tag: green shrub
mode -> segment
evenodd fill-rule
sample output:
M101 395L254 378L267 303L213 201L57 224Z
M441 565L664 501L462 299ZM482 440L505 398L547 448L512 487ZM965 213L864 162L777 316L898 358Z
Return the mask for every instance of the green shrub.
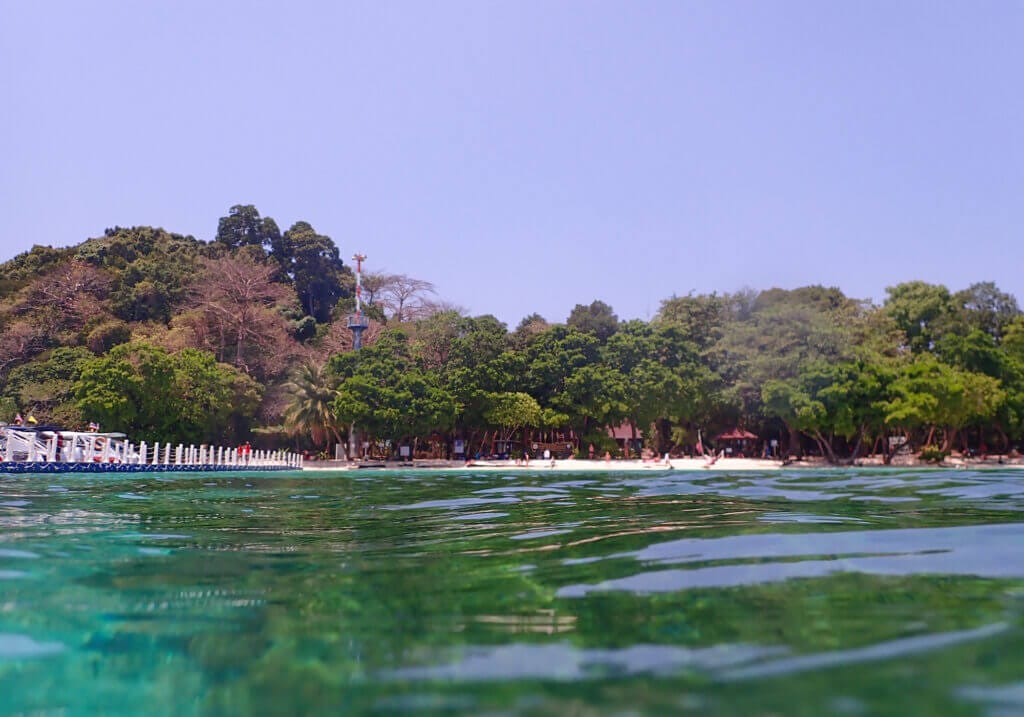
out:
M922 461L936 464L940 463L948 456L948 452L944 451L936 446L925 446L921 451L918 458Z

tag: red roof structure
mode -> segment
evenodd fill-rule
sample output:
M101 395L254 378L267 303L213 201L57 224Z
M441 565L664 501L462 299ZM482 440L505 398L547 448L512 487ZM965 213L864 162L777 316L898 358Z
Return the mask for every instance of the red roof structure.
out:
M735 428L730 431L725 432L717 436L715 440L723 440L727 441L736 440L749 440L758 438L756 435L748 431Z
M608 436L618 440L631 440L633 437L633 430L629 423L622 423L619 426L607 429ZM643 433L639 428L636 432L636 438L642 438Z

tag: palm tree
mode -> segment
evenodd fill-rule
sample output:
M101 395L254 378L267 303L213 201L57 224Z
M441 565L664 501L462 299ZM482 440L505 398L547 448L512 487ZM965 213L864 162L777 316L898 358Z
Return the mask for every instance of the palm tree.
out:
M283 388L292 395L284 414L284 428L292 436L308 434L316 447L328 448L330 438L334 438L336 442L341 442L337 419L334 414L332 402L336 392L323 365L319 366L311 362L306 362L300 366L291 379Z

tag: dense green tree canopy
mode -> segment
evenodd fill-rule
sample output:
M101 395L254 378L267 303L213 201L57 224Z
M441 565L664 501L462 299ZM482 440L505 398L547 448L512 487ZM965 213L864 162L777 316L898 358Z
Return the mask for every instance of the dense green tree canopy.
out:
M884 309L904 334L909 348L914 354L932 350L944 333L950 329L955 310L955 305L949 291L945 286L928 284L922 281L911 281L887 288L888 295L884 303Z
M984 280L956 290L919 280L891 286L881 307L848 297L836 288L817 286L668 297L652 321L621 321L601 299L575 306L563 324L530 313L512 330L492 316L469 316L437 299L431 282L399 273L365 276L366 313L371 320L362 352L354 354L342 313L351 309L353 278L334 242L301 219L283 233L251 204L237 204L220 221L210 242L152 227L117 227L69 248L35 247L0 266L0 406L71 425L90 419L150 440L204 440L242 435L255 423L325 449L342 439L352 423L379 443L475 441L480 448L501 435L523 442L609 442L607 429L625 424L659 450L691 450L699 429L706 441L732 427L782 439L782 450L796 455L809 449L837 462L900 445L950 450L986 444L1008 450L1024 439L1024 318L1015 297Z
M211 354L189 348L172 355L158 346L139 342L117 346L104 356L83 362L75 389L78 406L86 420L99 422L105 430L130 432L137 440L192 443L234 441L248 430L259 400L259 385L233 367L217 363Z
M111 294L111 310L118 317L126 321L156 321L167 322L185 299L187 288L205 247L195 239L148 227L118 228L106 230L103 237L88 240L77 249L77 258L111 274L113 278Z
M599 300L595 300L588 306L578 304L574 307L566 321L567 325L581 332L593 335L603 344L618 328L618 318L609 305Z
M45 357L23 364L12 370L3 389L3 395L9 397L25 414L32 414L40 421L47 424L78 426L85 424L75 402L75 385L86 362L94 358L92 352L83 347L58 347Z
M966 330L977 330L988 334L997 342L1001 340L1007 328L1013 321L1022 315L1015 297L999 290L993 282L979 282L972 285L966 289L955 293L952 299L960 320Z
M528 394L522 392L490 393L488 399L488 407L485 412L485 418L490 424L503 429L503 439L508 440L517 429L541 425L543 417L542 409L535 399Z
M339 299L351 294L351 273L341 260L339 250L330 237L318 234L308 222L297 222L273 244L272 254L284 274L292 283L305 313L322 323L329 321L335 305Z
M230 208L228 216L220 217L214 244L226 250L234 250L247 246L257 247L267 252L271 251L280 240L280 231L275 221L269 217L262 217L254 205L235 205Z
M453 426L457 410L456 398L441 386L436 373L421 370L411 356L407 336L399 331L384 332L375 344L358 352L335 356L329 367L340 379L334 401L335 414L342 423L351 424L381 439L410 439L437 431L447 431Z

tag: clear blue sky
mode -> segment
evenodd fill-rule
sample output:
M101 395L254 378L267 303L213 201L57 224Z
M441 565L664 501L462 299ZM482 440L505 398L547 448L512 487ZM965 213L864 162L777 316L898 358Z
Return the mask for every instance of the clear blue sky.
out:
M532 311L562 322L575 304L602 299L623 318L649 318L670 295L826 283L859 298L883 299L885 286L914 278L943 283L955 290L989 279L1024 301L1024 2L974 2L567 1L249 2L190 0L172 2L0 0L0 261L38 244L72 245L115 225L152 225L209 240L232 204L252 204L284 228L301 219L335 240L346 260L357 250L368 255L367 267L432 281L442 297L476 314L493 313L511 326Z

